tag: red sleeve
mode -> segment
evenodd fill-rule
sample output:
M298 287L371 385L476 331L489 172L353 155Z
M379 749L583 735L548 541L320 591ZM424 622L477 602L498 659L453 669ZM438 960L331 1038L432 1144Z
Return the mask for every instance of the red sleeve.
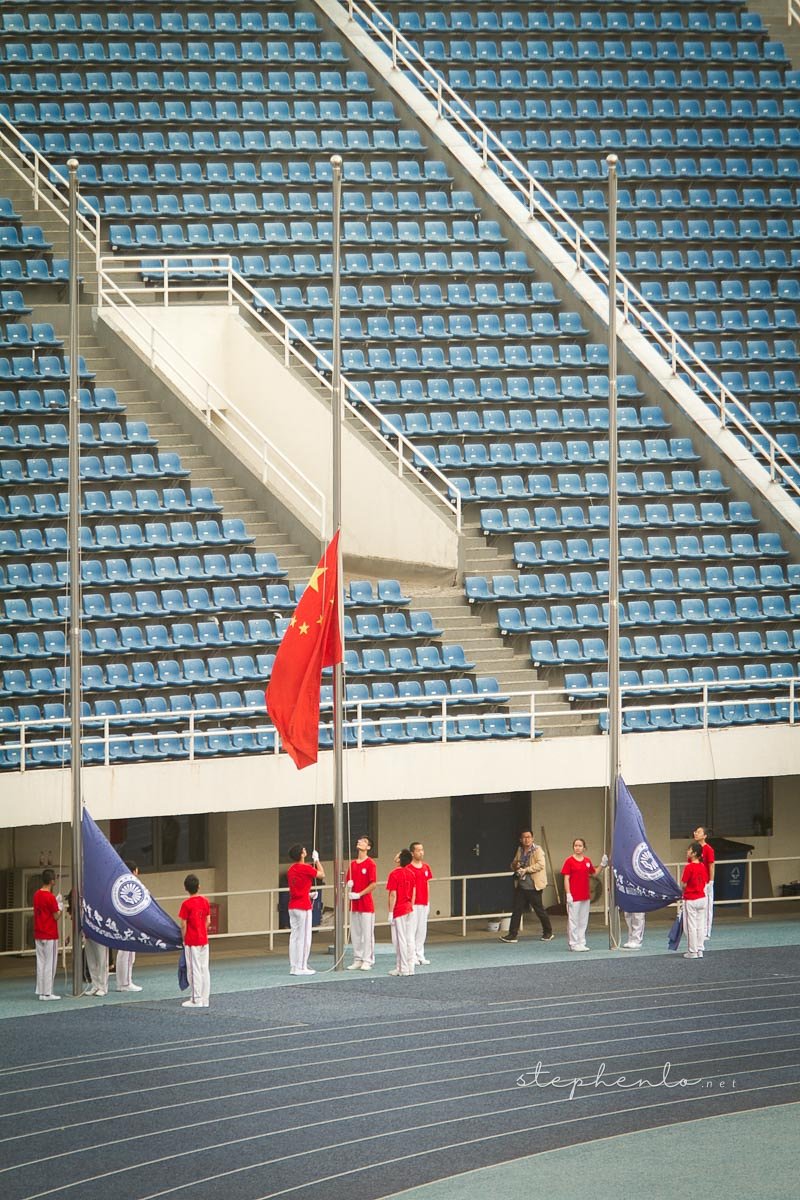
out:
M367 877L367 884L373 883L377 883L377 869L374 860L368 858Z
M188 901L184 900L181 905L179 911L178 916L180 920L186 920L186 907Z
M596 874L597 869L591 861L587 858L586 860L587 864L587 869L589 874L592 875Z
M560 873L563 875L569 875L571 870L571 858L568 858L564 863Z

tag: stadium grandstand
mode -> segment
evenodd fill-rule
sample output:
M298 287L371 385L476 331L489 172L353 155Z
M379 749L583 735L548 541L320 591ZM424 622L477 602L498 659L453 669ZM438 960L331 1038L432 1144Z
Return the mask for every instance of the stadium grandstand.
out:
M561 0L556 6L469 0L135 0L7 0L0 12L0 851L7 909L20 905L22 872L64 844L69 815L68 308L67 163L76 160L79 191L82 777L86 804L122 852L139 860L155 894L176 895L186 866L202 866L204 890L219 897L219 934L253 931L246 893L277 886L289 844L315 830L328 858L332 686L323 683L318 766L296 772L267 716L264 697L276 651L330 530L333 297L332 155L343 158L341 318L346 790L349 834L370 831L384 877L396 847L423 838L440 879L505 871L520 827L545 828L555 866L578 833L602 847L608 758L609 458L618 460L623 771L664 860L679 861L695 824L748 844L756 857L747 880L754 902L779 898L798 876L800 740L800 35L784 4ZM609 444L608 250L616 215L618 444ZM504 906L492 891L439 885L435 916L476 915ZM618 157L618 213L608 212L608 155ZM19 923L8 918L3 951L14 951Z

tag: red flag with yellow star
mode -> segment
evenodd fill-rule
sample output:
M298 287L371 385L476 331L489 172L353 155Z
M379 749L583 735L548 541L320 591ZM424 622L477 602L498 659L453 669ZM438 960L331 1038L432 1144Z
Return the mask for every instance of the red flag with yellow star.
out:
M339 627L338 530L312 574L279 647L266 693L267 709L287 751L299 769L315 763L318 756L321 671L343 660Z

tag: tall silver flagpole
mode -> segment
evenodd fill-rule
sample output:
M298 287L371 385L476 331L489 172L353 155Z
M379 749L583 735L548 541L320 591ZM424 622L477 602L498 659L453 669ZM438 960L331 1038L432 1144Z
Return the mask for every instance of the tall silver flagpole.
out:
M334 154L331 159L333 182L332 302L333 306L332 355L332 511L333 534L340 530L342 522L341 475L343 409L341 379L341 315L340 306L342 157ZM343 760L343 665L341 661L334 666L333 699L334 723L333 752L334 774L333 823L334 884L334 970L343 970L346 891L344 881ZM341 536L338 547L337 579L340 593L343 585ZM342 608L341 602L337 608L339 615L340 636L344 647Z
M621 713L619 678L619 570L617 472L618 440L617 425L617 336L616 331L617 297L616 245L617 239L617 155L607 156L608 171L609 259L608 373L609 391L609 607L608 630L608 717L609 739L609 839L613 839L613 833L616 811L616 793L620 767L620 735ZM609 874L609 948L613 945L613 928L615 901L614 879L612 870Z
M78 161L72 157L68 162L69 185L69 419L68 473L69 619L70 714L72 857L72 972L73 996L83 992L83 960L80 931L80 903L83 885L81 831L82 806L81 783L81 678L80 566L79 545L81 513L80 508L80 408L78 363L79 293L78 237L77 218L78 184L77 179Z

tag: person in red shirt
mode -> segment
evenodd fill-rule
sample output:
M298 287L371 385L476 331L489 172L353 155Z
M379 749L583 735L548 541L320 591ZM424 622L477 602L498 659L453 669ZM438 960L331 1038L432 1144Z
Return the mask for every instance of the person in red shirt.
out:
M183 901L178 914L180 920L187 965L187 971L191 993L191 998L183 1002L183 1006L192 1008L209 1007L210 981L208 931L210 920L210 905L207 898L199 894L199 879L195 874L188 874L184 881L184 887L189 897Z
M586 841L581 838L576 838L573 843L573 854L564 861L561 874L564 875L568 921L568 943L571 950L580 952L587 951L586 936L590 906L590 876L596 874L598 869L586 855ZM599 869L606 868L608 860L604 854L599 865Z
M417 873L410 865L412 860L411 852L405 849L395 856L395 867L387 878L386 889L388 893L389 921L396 953L396 967L388 973L394 976L409 976L414 974L414 920L413 911L415 899L416 885L415 881Z
M425 955L425 947L428 919L430 909L429 898L429 882L433 878L431 869L424 861L424 845L420 842L412 842L409 847L412 857L411 868L415 874L416 890L413 913L414 917L414 943L415 965L430 965Z
M41 1001L55 1001L61 998L53 992L57 966L58 939L59 935L57 922L63 909L60 900L53 892L56 875L52 869L45 869L42 873L42 887L35 892L32 902L33 910L33 926L36 961L36 994Z
M375 908L372 894L377 884L377 870L375 862L368 856L373 844L368 836L362 835L356 842L357 858L351 862L346 875L346 885L350 892L350 931L354 957L353 963L348 966L348 970L371 970L375 962L374 938Z
M706 899L706 909L705 938L710 938L713 921L715 863L715 853L712 847L707 843L707 829L703 826L698 826L693 833L693 838L700 843L702 850L702 860L707 872L708 880L705 891Z
M297 844L290 847L288 854L291 864L287 873L289 892L288 912L290 924L289 951L290 975L312 975L316 972L307 966L311 946L313 899L311 893L315 882L324 882L324 873L316 850L312 851L312 863L306 863L307 851L304 846Z
M706 887L708 880L707 870L703 862L702 845L698 840L690 842L687 853L687 863L682 876L684 912L688 944L688 951L684 954L684 958L691 959L702 958L704 954L704 947L706 912Z

